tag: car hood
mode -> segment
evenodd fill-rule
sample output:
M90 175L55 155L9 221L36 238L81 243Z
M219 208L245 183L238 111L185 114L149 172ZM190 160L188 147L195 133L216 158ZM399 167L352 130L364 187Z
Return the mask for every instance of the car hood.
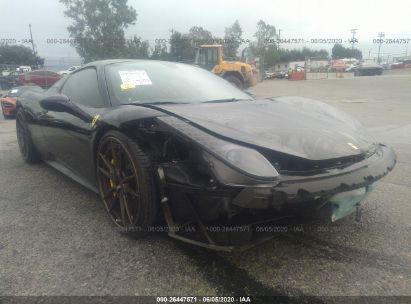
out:
M173 115L178 116L193 123L215 135L230 140L244 143L311 160L318 160L331 159L362 154L373 149L374 144L361 124L346 114L325 103L310 99L299 97L277 97L263 100L214 103L167 105L156 106Z

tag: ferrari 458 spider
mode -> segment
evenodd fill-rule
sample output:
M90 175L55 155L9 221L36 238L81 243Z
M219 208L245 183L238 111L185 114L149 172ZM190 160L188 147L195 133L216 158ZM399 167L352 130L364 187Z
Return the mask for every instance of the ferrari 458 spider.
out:
M395 166L396 156L392 149L371 139L362 125L349 116L322 102L299 97L280 97L257 100L215 75L198 67L178 63L141 60L109 60L91 63L75 71L44 92L28 91L18 98L16 123L18 141L23 158L30 163L41 159L100 195L109 216L118 228L133 233L152 231L157 219L162 216L170 236L209 248L228 250L254 243L260 236L255 228L285 216L316 216L335 221L355 211L379 179L388 173Z

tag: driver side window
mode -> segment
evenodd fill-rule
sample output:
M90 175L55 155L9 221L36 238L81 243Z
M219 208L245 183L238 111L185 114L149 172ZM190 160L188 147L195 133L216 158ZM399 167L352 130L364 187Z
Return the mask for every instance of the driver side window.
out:
M105 107L99 91L97 79L97 74L95 68L89 68L72 74L70 76L65 83L63 87L61 92L68 97L72 101L84 106L89 107L98 108Z

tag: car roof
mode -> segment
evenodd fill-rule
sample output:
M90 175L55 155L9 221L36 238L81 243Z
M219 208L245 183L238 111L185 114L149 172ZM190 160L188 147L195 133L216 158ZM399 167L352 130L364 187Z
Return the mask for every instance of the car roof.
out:
M178 62L164 61L159 60L141 59L107 59L109 60L104 60L94 61L87 64L81 67L81 69L92 66L95 67L100 68L108 65L120 63L131 62L141 62L139 63L146 62L164 62L168 64L182 65L186 65L188 64Z
M129 62L137 61L141 61L142 60L124 59L106 59L108 60L104 60L94 61L87 64L82 67L83 68L91 66L99 67L103 67L107 65L118 63Z

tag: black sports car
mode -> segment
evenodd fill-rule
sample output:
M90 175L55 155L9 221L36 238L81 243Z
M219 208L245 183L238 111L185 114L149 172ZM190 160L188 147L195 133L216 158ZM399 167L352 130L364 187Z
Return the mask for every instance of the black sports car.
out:
M257 100L215 75L198 67L178 63L142 60L109 60L91 63L74 72L45 91L29 91L18 98L16 124L18 141L23 158L29 163L42 159L55 168L101 195L106 209L113 222L122 230L135 233L154 230L157 218L164 218L170 236L210 248L228 250L253 243L263 236L261 226L286 216L320 216L334 221L355 211L377 181L394 167L396 160L394 151L385 145L373 142L359 123L347 115L324 103L299 97L285 97Z

